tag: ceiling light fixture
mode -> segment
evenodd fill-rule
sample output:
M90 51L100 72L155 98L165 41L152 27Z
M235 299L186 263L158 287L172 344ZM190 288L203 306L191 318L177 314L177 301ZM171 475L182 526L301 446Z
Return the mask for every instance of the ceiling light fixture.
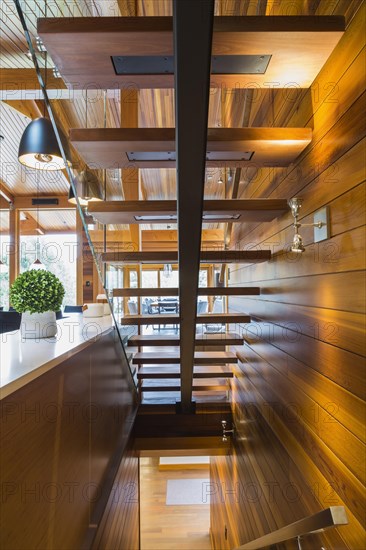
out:
M19 146L18 158L20 163L30 168L49 171L62 170L65 166L51 121L44 117L40 117L31 121L24 131ZM67 140L62 131L58 127L58 131L66 157L69 166L71 166L71 156Z
M83 200L87 202L92 201L92 202L99 201L103 200L101 181L90 171L86 169L76 176L75 181L76 191L79 197Z
M68 202L74 205L77 205L77 201L73 190L73 188L70 184L68 196ZM79 202L80 206L87 206L88 203L89 202L79 197ZM75 184L75 179L74 181L74 186Z
M46 269L45 265L37 258L31 265L29 268L31 270L39 270Z

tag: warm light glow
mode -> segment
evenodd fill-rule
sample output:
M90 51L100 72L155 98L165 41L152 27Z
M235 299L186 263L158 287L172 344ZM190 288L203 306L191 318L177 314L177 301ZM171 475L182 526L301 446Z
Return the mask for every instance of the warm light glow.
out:
M52 171L61 170L65 168L65 164L62 157L54 155L45 155L30 153L19 156L19 162L27 167L39 170L45 170ZM68 163L70 167L72 163Z

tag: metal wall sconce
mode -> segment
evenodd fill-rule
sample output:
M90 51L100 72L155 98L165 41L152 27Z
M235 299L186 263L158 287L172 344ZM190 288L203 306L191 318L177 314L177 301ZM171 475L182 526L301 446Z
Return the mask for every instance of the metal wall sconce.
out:
M229 434L234 435L235 431L234 424L232 428L233 429L228 430L227 427L227 421L223 420L221 422L223 431L222 440L223 442L227 442L228 440L227 435Z
M297 253L301 253L305 251L302 238L298 231L301 226L310 226L314 227L314 242L319 242L329 238L329 208L326 206L314 213L314 223L308 224L301 224L298 220L299 212L301 208L303 200L297 196L288 201L294 220L293 226L295 230L295 232L291 246L291 251Z

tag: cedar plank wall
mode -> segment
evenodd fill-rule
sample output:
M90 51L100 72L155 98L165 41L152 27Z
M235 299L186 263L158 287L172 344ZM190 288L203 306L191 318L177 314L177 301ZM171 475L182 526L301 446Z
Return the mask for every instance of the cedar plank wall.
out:
M229 303L230 312L249 312L256 322L240 327L248 343L237 349L242 359L233 386L233 407L237 433L232 456L212 459L211 473L214 492L211 509L211 532L214 549L232 548L332 505L345 505L350 525L302 540L304 548L335 548L364 549L366 545L364 525L365 432L363 427L365 412L363 397L365 340L363 315L365 298L364 262L365 150L365 2L353 1L320 3L316 13L346 15L347 31L314 83L311 91L303 91L298 99L294 95L286 102L281 91L265 95L268 107L265 114L254 105L252 124L283 126L313 126L313 142L290 168L263 171L242 190L241 198L259 197L288 198L298 195L304 199L300 218L302 223L312 223L312 213L327 204L330 208L330 240L313 244L313 228L300 228L307 252L295 257L285 251L293 237L292 216L286 215L269 224L236 227L232 244L240 249L256 244L261 248L271 247L275 254L270 263L247 267L230 267L230 285L261 286L261 297L231 297ZM292 540L282 547L296 548Z

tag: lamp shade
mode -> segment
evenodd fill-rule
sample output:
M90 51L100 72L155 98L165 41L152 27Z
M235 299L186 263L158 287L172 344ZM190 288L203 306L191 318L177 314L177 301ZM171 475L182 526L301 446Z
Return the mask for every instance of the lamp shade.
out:
M103 201L102 191L102 187L101 183L97 177L90 170L84 170L76 176L75 181L75 186L77 191L78 197L88 202L91 201Z
M76 199L72 186L70 186L68 196L68 202L74 205L78 204L77 203ZM87 206L88 202L80 197L79 198L79 202L80 206Z
M41 269L45 270L46 268L44 264L37 258L31 265L29 268L29 270L41 270Z
M305 251L305 247L303 245L303 241L301 236L297 233L295 233L291 247L291 251L297 253L301 253Z
M51 122L48 118L41 117L32 121L25 129L22 136L19 147L18 158L20 163L28 167L36 169L53 171L65 168L65 166ZM69 147L66 138L60 129L58 129L59 134L67 160L69 165L71 165L71 157Z

